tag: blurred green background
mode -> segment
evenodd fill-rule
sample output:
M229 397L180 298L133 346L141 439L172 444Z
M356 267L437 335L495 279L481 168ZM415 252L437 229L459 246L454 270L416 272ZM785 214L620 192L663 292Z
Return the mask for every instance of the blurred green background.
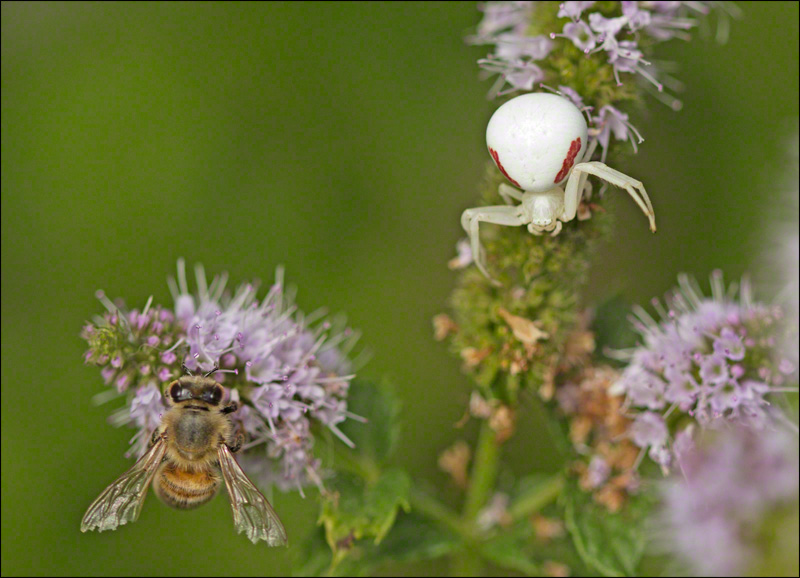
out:
M482 134L492 109L475 63L487 50L463 45L462 37L480 19L474 3L2 3L2 573L43 575L173 574L279 575L289 570L289 553L255 546L235 534L225 498L191 513L174 512L150 496L139 521L116 532L82 535L77 528L86 507L104 487L130 465L123 457L131 431L106 424L108 408L91 406L91 396L104 389L98 371L81 363L85 346L78 335L83 322L101 309L93 294L98 288L140 307L151 293L158 302L171 303L165 280L180 256L203 263L211 274L229 270L234 283L256 277L270 281L276 264L284 264L305 311L322 306L347 313L375 355L360 374L372 378L391 377L404 403L404 451L397 460L415 476L443 485L446 479L435 467L437 453L450 442L470 390L457 361L432 339L431 317L443 309L456 275L445 267L461 234L458 215L473 203L488 159ZM647 141L619 167L645 182L658 214L659 232L653 237L632 201L616 191L607 195L618 216L617 231L598 257L587 296L590 303L619 290L640 303L669 289L680 270L705 278L717 266L732 278L757 265L776 204L780 207L787 138L798 125L798 2L740 2L745 14L724 47L704 38L662 45L658 57L679 62L685 107L678 114L651 99L647 116L633 119ZM508 450L519 470L552 468L547 438L525 416ZM274 502L295 545L313 528L317 506L315 496L276 495ZM411 572L440 572L444 565L411 568Z

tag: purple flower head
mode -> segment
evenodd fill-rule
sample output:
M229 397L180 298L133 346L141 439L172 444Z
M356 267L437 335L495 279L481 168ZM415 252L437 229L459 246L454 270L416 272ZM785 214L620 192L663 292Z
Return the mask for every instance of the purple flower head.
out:
M673 365L667 365L664 370L664 376L666 381L669 385L665 387L664 396L664 402L671 404L676 404L685 410L689 408L700 393L700 387L691 371L684 371Z
M612 41L616 40L616 36L623 28L627 23L627 18L623 17L611 18L607 18L598 13L591 13L588 18L590 27L596 32L600 34L603 41Z
M682 7L683 2L675 1L669 1L661 2L657 1L649 3L652 10L650 13L649 23L644 26L644 31L650 36L657 41L665 41L675 37L685 41L690 41L690 36L687 31L697 25L696 20L686 17L681 14Z
M668 442L669 433L664 420L661 415L653 412L643 412L637 416L630 428L630 437L638 447L657 446L663 446Z
M517 90L532 90L535 84L543 80L544 74L541 68L531 61L520 59L515 59L508 61L492 58L478 60L479 66L490 73L498 73L499 76L491 91L494 96L501 96Z
M639 346L622 354L629 363L615 389L626 396L626 404L631 410L640 412L634 421L630 433L633 443L644 449L648 449L652 458L666 468L673 462L671 455L678 451L670 440L669 423L675 423L677 416L692 420L702 429L716 429L731 424L761 430L783 423L797 429L770 399L776 393L796 393L796 373L782 374L779 368L789 369L775 344L785 328L781 311L754 301L747 280L742 281L739 298L735 300L736 288L726 289L719 271L711 277L712 297L706 297L694 281L685 275L679 276L679 288L667 298L666 307L656 300L654 306L661 318L658 322L642 308L636 308L633 323L643 340Z
M558 91L568 98L578 109L582 110L586 108L582 98L578 92L571 88L566 86L561 85L558 87Z
M757 563L759 554L759 530L766 519L795 509L798 496L798 452L796 436L788 432L769 430L762 432L738 428L724 430L710 440L704 435L701 444L682 447L679 455L680 471L662 485L663 506L657 523L660 546L683 562L692 575L711 576L732 576L748 574L749 565ZM676 435L675 446L680 441Z
M611 136L613 135L616 141L623 141L627 140L631 142L634 152L638 152L638 144L642 143L644 139L635 127L629 122L627 114L622 112L610 105L605 105L599 109L597 116L593 117L594 126L592 129L592 135L597 141L603 151L601 157L601 162L605 162Z
M458 241L456 247L457 255L448 262L448 267L451 269L462 269L473 263L473 257L469 239L463 238Z
M560 4L557 16L559 18L570 18L576 21L579 20L583 11L593 6L596 3L593 1L567 1Z
M130 399L130 405L117 411L111 416L109 421L116 426L120 426L130 424L139 429L131 440L131 449L126 453L126 457L134 456L139 457L146 451L153 431L159 425L162 414L166 411L161 392L157 385L152 383L140 387L135 391Z
M138 389L131 403L130 412L130 416L138 426L142 427L159 424L161 414L165 411L161 392L157 386L153 383Z
M509 61L525 57L535 60L539 60L544 58L550 53L552 46L552 40L544 36L537 36L531 37L518 35L511 32L500 34L495 38L496 50L494 56L499 59Z
M586 484L591 490L604 484L611 474L611 467L603 457L599 455L594 455L590 461L587 469Z
M338 427L346 419L358 418L347 411L347 398L353 363L348 356L360 336L349 328L344 317L325 322L321 312L305 316L294 306L293 292L284 289L282 269L262 299L258 297L258 283L246 283L228 292L226 275L216 276L209 284L201 266L195 267L196 291L190 291L183 260L178 261L178 278L168 280L174 299L174 312L148 303L143 309L128 312L101 296L110 313L82 333L90 345L85 359L100 366L104 380L126 396L128 404L112 417L116 425L131 424L138 429L131 453L141 456L165 409L161 396L162 385L187 371L204 373L216 369L215 378L224 383L232 401L239 402L239 410L230 416L247 435L243 464L250 464L265 484L274 483L282 489L298 488L309 482L321 484L320 463L313 455L314 437L311 432L314 424L328 428L346 444L353 445Z
M641 9L639 5L641 3L634 1L621 1L623 15L627 20L627 26L632 31L636 31L642 28L649 26L651 22L651 13L647 10Z
M534 2L526 1L496 1L483 4L478 8L485 14L478 28L478 38L488 38L502 31L510 29L521 35L528 26L530 15Z
M482 7L484 19L478 26L476 35L467 38L468 43L481 45L485 44L494 45L494 50L485 58L478 61L479 67L491 74L498 74L498 78L490 92L490 97L500 96L518 90L530 91L545 75L535 61L547 58L554 43L546 35L530 36L526 33L530 25L530 17L535 2L489 2Z
M719 36L726 36L730 17L735 17L737 10L728 3L684 2L619 2L615 10L612 4L589 1L570 1L554 4L532 2L496 1L480 5L483 16L474 33L465 40L471 44L493 46L489 54L477 62L484 71L499 76L489 92L490 99L517 91L532 91L538 83L564 84L565 78L559 77L565 70L556 63L565 58L574 59L574 55L552 40L563 37L587 55L598 53L605 57L605 68L610 70L617 86L621 86L627 74L639 75L656 89L652 91L659 100L677 110L683 106L679 100L663 92L663 81L678 88L678 81L656 71L644 57L644 50L671 38L690 39L689 30L697 25L696 16L709 14L713 10L720 14ZM602 105L614 105L618 102L602 98ZM558 50L552 63L547 60L554 49ZM592 104L600 105L592 94ZM603 59L595 58L601 65Z
M663 91L663 85L650 73L643 68L645 66L650 66L650 62L644 60L642 51L638 49L637 42L628 40L622 41L617 41L616 37L606 34L603 38L602 46L594 50L605 50L608 57L608 62L613 65L615 79L618 87L623 84L619 75L620 72L633 73L637 73L654 85L659 92Z
M572 41L575 46L587 53L591 52L597 46L597 38L588 24L582 21L568 22L564 26L561 34L552 33L550 38L563 37Z

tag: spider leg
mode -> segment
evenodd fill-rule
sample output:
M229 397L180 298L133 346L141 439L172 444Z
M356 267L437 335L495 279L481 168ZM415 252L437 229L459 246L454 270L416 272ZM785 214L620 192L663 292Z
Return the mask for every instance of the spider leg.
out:
M513 187L504 183L499 185L498 191L500 195L506 203L508 205L516 205L511 199L521 202L523 198L523 194L519 191Z
M580 182L580 175L590 174L627 191L648 218L652 232L656 231L655 215L651 202L641 182L611 168L601 162L594 161L585 163L580 163L574 166L567 186L569 192L571 186L577 187ZM565 197L565 215L567 202L571 199L568 192ZM579 181L573 185L573 180ZM579 177L576 179L576 172Z
M484 222L508 226L519 226L525 224L521 215L521 210L519 206L490 206L464 210L461 220L462 226L469 236L474 261L479 270L495 285L502 285L490 276L485 267L483 248L480 243L479 230L479 222Z
M579 180L577 184L577 198L574 205L576 212L581 200L584 196L587 200L591 197L592 189L591 183L587 183L589 174L581 171ZM585 163L590 161L598 145L598 140L595 138L589 138L590 142L578 164ZM568 202L565 197L565 217L567 214L566 207ZM574 213L564 222L571 220L575 216ZM567 188L565 186L565 192L569 192ZM573 176L571 171L570 178Z
M566 186L564 190L565 194L564 199L564 209L560 220L567 222L575 218L585 185L588 178L588 173L577 171L573 168L568 178ZM582 166L580 163L574 167Z
M589 137L590 142L584 153L583 157L581 158L580 162L586 162L590 161L598 145L598 139Z

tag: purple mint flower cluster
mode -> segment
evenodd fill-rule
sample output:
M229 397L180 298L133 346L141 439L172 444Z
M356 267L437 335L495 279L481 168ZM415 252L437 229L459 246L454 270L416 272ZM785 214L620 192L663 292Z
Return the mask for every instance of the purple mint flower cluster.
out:
M643 41L649 44L669 40L676 37L689 41L688 31L698 23L688 14L692 9L704 14L709 12L708 2L645 2L621 1L621 15L609 19L599 12L589 12L596 2L565 2L560 5L558 17L570 19L564 25L561 33L551 33L551 38L564 37L585 53L604 52L608 62L613 68L613 75L618 86L622 84L619 73L630 73L639 74L654 86L661 93L664 86L646 68L652 64L645 60L638 44ZM586 20L582 19L586 12Z
M782 421L797 429L772 402L779 394L797 391L797 369L793 363L781 356L780 341L787 328L782 309L754 302L748 282L742 282L738 300L734 298L736 287L726 290L720 271L715 271L711 276L712 298L705 297L697 284L685 275L679 276L679 287L667 299L668 310L656 300L652 303L663 319L657 321L639 307L633 324L642 337L642 345L621 354L629 362L614 390L625 394L627 410L638 412L629 431L632 441L639 447L648 449L650 457L665 469L671 467L682 442L680 435L672 443L669 423L691 421L702 429L718 427L730 423L760 430Z
M797 509L799 472L797 437L786 431L755 432L740 427L721 431L711 443L686 448L680 458L680 472L662 485L663 504L657 527L662 546L681 560L695 576L746 576L764 555L763 548L774 550L775 545L769 545L759 533L769 517L788 513L791 521L791 513ZM796 540L788 556L797 556ZM797 528L795 520L788 528Z
M109 312L84 328L84 337L90 343L85 360L100 366L105 382L115 388L102 398L125 394L127 404L111 417L115 425L131 424L138 429L129 455L142 455L165 407L162 396L162 386L186 371L205 373L219 368L214 377L229 388L231 399L238 401L241 408L230 416L249 435L242 462L263 486L276 485L284 491L312 482L320 484L319 461L313 457L314 426L318 424L329 429L346 444L353 445L337 426L347 418L358 418L347 411L347 397L352 365L347 356L359 337L340 321L335 324L320 320L321 314L304 316L293 303L293 293L284 289L281 269L263 300L257 297L257 284L242 284L231 294L226 291L227 275L218 276L208 285L202 266L196 268L197 291L189 292L183 260L178 262L178 278L168 280L174 299L174 311L152 305L152 299L142 311L126 311L121 303L112 303L99 294Z
M643 56L640 44L648 46L675 38L690 40L689 30L698 25L696 16L708 14L713 7L720 8L721 20L726 28L729 11L736 13L735 7L724 7L712 2L684 2L622 1L612 18L607 3L603 3L603 11L598 10L595 1L568 1L560 4L557 15L563 25L560 31L534 35L529 34L538 6L545 3L529 1L499 1L484 3L481 8L484 15L477 28L476 34L468 38L469 44L494 45L494 50L488 57L479 61L479 65L489 72L499 74L499 78L491 93L494 97L518 90L530 90L546 76L536 62L545 59L553 49L555 39L562 38L568 40L587 55L603 52L612 68L614 78L618 86L622 84L620 73L640 74L660 93L664 87L647 68L652 66Z
M489 55L477 62L484 71L498 76L489 93L491 98L519 91L535 91L546 81L558 86L558 92L573 101L578 108L587 112L590 131L590 151L598 146L602 148L601 162L605 162L610 138L631 142L635 150L643 140L639 132L629 123L627 114L618 109L614 89L623 85L624 74L634 74L643 77L657 98L677 110L681 108L681 102L663 92L665 82L676 85L680 83L655 70L655 66L645 59L643 48L674 38L690 40L689 30L698 25L697 17L707 15L715 8L720 18L720 37L726 34L729 17L739 14L735 6L716 2L678 2L628 1L620 2L568 1L558 5L556 29L544 30L553 17L542 15L541 11L551 10L550 3L527 1L488 1L480 7L483 17L474 34L466 39L470 44L494 46ZM559 46L559 42L570 42L589 58L601 53L606 57L597 64L610 66L609 78L613 77L616 85L600 91L603 97L584 105L585 98L568 85L574 78L567 78L545 62ZM629 94L621 100L631 100Z
M638 130L629 122L627 114L608 104L599 108L595 114L592 107L586 106L581 96L571 88L562 85L558 87L558 92L570 100L578 108L586 113L589 127L589 143L587 159L591 158L594 150L599 146L601 150L600 162L605 162L610 144L611 135L617 141L630 141L635 154L638 150L638 145L644 141Z
M536 84L544 80L544 72L536 63L549 55L553 45L552 40L545 35L531 36L527 34L535 3L531 1L510 1L506 2L489 2L481 6L484 16L477 28L477 34L467 39L470 44L490 44L495 46L494 52L486 58L478 61L479 66L490 73L499 75L495 84L490 92L492 96L501 96L517 90L532 91Z

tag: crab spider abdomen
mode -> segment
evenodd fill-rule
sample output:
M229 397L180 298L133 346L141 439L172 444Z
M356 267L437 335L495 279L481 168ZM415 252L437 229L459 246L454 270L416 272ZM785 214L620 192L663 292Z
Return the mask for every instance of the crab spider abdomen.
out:
M527 192L544 192L554 188L567 178L574 164L581 161L588 140L587 125L582 112L567 99L559 95L546 93L532 93L519 96L507 102L496 111L489 121L486 136L489 152L498 168L511 183Z

